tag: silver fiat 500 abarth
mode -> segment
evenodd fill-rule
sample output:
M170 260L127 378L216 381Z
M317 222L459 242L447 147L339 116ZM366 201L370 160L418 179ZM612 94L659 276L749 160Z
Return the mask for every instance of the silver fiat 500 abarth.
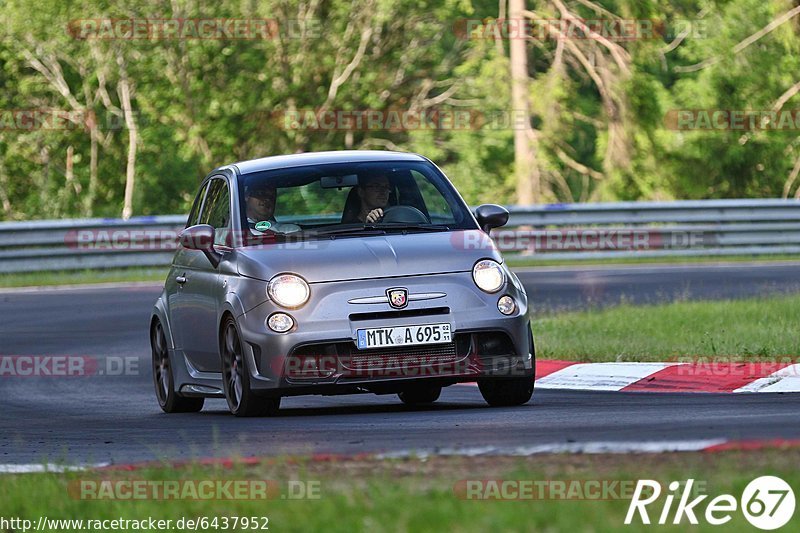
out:
M154 382L158 401L164 412L199 412L206 398L225 397L233 415L252 416L276 413L283 396L312 394L395 393L406 405L436 402L443 386L476 381L483 398L492 406L522 405L531 399L534 383L534 349L525 290L487 234L508 221L508 212L498 205L482 205L472 212L440 169L426 158L415 154L378 151L343 151L270 157L228 165L212 171L200 186L162 292L154 307L150 324Z

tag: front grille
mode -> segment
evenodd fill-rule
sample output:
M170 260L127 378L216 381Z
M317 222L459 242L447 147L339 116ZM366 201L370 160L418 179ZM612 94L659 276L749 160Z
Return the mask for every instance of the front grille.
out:
M381 311L375 312L353 313L348 316L351 321L374 320L391 320L403 318L442 315L446 315L450 313L450 307L435 307L431 308L409 309L397 311Z

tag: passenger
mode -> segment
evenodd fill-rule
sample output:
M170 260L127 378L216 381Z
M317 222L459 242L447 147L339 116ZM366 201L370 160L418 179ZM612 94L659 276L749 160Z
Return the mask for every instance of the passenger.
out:
M277 195L276 188L268 185L259 184L245 186L246 215L249 228L259 231L269 230L274 232L285 233L300 231L300 227L294 224L277 222L274 217Z

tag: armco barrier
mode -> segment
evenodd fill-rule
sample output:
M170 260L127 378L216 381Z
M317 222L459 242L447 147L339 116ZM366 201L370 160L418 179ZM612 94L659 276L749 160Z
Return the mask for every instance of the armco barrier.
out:
M726 200L576 204L553 204L537 206L508 206L511 216L508 225L492 232L495 241L505 253L517 253L543 260L556 259L578 260L596 258L792 254L800 254L800 200ZM138 266L159 267L168 265L175 249L175 239L185 224L185 215L118 219L86 219L0 223L0 273Z
M186 224L186 215L170 216L136 217L128 220L114 219L81 219L0 223L0 273L130 267L161 267L169 265L175 249L177 236Z

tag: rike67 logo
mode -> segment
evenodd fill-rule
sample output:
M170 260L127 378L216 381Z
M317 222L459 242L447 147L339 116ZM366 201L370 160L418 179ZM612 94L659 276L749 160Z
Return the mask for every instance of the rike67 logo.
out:
M669 523L680 524L684 518L691 524L698 525L698 515L711 525L722 525L728 523L739 509L752 526L762 530L775 530L787 524L794 514L795 506L795 496L791 486L782 479L774 476L762 476L751 481L744 490L739 501L731 494L723 494L705 502L705 510L701 514L702 504L710 496L703 494L689 500L697 494L693 492L694 479L688 479L683 485L677 481L670 482L662 506L657 503L662 495L662 485L654 480L638 480L624 523L628 526L638 520L645 524L651 524L651 516L648 512L653 512L652 520L661 525ZM673 507L676 499L678 503Z

